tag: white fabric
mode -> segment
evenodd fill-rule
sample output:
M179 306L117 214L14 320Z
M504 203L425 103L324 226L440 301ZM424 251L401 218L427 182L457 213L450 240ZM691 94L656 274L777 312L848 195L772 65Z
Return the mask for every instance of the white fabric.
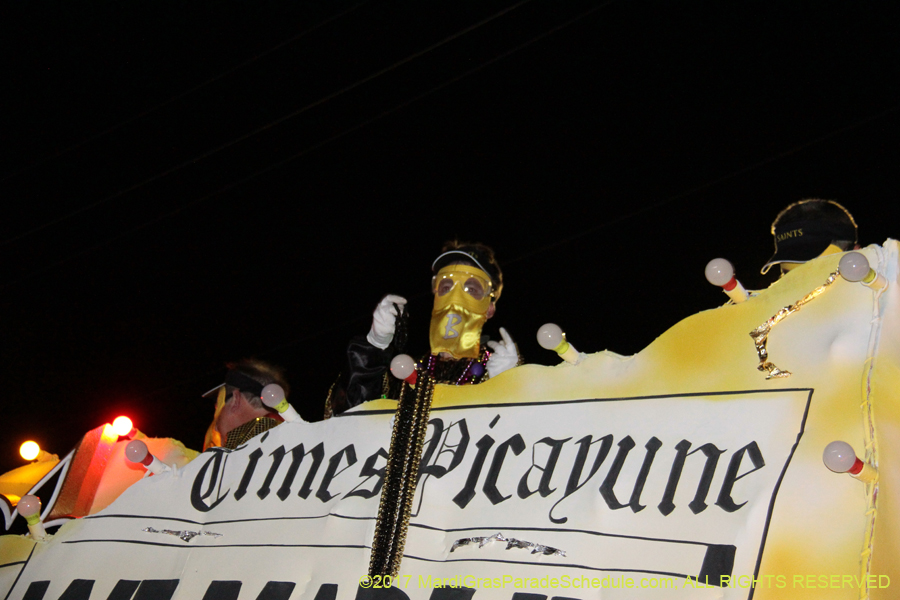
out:
M488 361L486 366L488 373L491 378L495 377L501 373L515 367L518 363L519 358L516 345L506 330L502 326L499 330L503 340L499 342L495 341L488 342L488 346L494 351Z
M376 308L373 315L373 322L370 331L367 335L367 340L374 346L381 349L386 349L393 339L396 323L397 316L403 312L407 300L401 296L389 294L382 299ZM399 313L395 312L394 304L399 305Z

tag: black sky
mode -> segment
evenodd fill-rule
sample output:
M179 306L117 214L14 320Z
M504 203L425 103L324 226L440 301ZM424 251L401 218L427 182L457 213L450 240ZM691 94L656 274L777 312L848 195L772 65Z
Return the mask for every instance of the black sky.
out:
M747 288L771 283L757 272L773 250L768 225L781 207L803 197L835 198L855 213L865 245L898 236L900 100L897 8L887 3L797 2L687 3L612 1L401 2L337 0L326 2L72 2L37 0L0 7L3 54L0 185L3 213L0 223L3 417L0 472L19 465L17 446L29 437L61 455L87 430L126 412L147 435L175 437L199 449L212 407L198 395L221 381L224 361L253 355L287 367L294 405L309 419L317 418L350 336L368 331L372 307L389 291L410 297L414 342L425 351L431 262L448 238L477 239L495 246L507 284L488 334L505 325L529 362L553 364L557 357L536 346L534 331L547 320L560 323L579 350L636 353L680 319L726 300L702 275L706 261L729 257Z

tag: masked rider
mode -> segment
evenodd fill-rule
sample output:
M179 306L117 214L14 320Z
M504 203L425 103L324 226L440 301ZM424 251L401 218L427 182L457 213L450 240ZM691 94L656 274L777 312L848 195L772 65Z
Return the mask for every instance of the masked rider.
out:
M503 341L482 343L482 327L494 315L503 284L501 271L490 248L482 244L453 242L445 246L433 264L432 290L434 297L430 333L431 352L419 362L419 368L432 371L437 382L458 385L479 383L517 365L519 358L515 344L504 328L499 328ZM388 373L391 358L404 352L405 331L402 325L406 301L402 296L389 295L381 300L374 313L372 326L367 336L352 338L348 348L348 365L330 391L325 410L326 418L366 401L383 397L396 398L400 383Z

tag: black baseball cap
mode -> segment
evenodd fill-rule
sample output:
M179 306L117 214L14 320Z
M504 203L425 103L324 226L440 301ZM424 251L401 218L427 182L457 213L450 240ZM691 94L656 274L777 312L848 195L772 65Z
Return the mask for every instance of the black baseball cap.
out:
M202 397L207 397L211 396L223 386L231 386L249 394L256 397L260 396L264 387L261 383L257 381L250 376L236 369L229 369L226 374L225 381L202 395Z
M765 274L773 265L784 263L803 263L817 257L834 241L844 241L857 242L857 226L850 212L837 202L830 200L808 199L793 203L779 213L771 227L775 245L775 253L763 267L760 272Z

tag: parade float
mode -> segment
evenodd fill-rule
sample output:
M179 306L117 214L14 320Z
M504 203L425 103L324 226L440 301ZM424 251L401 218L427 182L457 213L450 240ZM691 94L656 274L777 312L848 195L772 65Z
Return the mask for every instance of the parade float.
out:
M9 535L0 537L0 593L5 600L328 599L386 595L401 598L655 598L714 599L896 598L900 579L900 472L892 459L900 455L900 246L893 240L852 253L825 256L801 265L765 290L747 295L721 268L712 269L733 301L682 320L633 357L607 352L581 354L550 328L541 333L563 359L555 368L525 364L475 386L442 386L411 375L400 400L371 401L325 422L309 423L290 419L234 450L212 448L198 456L171 440L143 440L151 454L125 458L129 437L100 426L66 457L28 464L18 476L7 474L0 518Z

